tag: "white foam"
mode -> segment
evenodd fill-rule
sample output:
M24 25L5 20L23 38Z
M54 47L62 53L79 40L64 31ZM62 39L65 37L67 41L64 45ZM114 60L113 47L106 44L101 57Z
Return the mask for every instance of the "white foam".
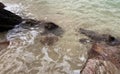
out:
M80 70L75 70L74 69L73 74L80 74Z
M24 9L23 5L21 3L17 4L12 4L6 3L8 4L4 4L6 5L5 9L18 14L18 13L22 13Z
M35 57L33 53L26 51L25 51L22 57L22 60L23 58L25 62L30 63L35 60Z
M84 55L83 55L79 58L81 61L85 61L86 59Z
M34 44L34 40L36 36L37 36L39 32L38 32L34 30L30 31L31 36L31 40L29 40L29 44L30 43Z
M45 60L50 62L54 60L50 58L48 54L48 48L44 47L42 50L42 54L43 52L45 54L43 58Z
M32 16L34 15L33 14L28 12L27 10L28 6L23 6L22 3L16 4L15 3L13 4L6 3L5 5L6 5L5 9L17 14L18 15L19 15L23 18L29 18L27 17L32 18L36 18Z

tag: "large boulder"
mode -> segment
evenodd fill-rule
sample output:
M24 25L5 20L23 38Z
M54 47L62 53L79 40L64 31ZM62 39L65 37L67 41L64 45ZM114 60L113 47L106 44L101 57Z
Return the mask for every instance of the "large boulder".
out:
M83 34L89 38L90 39L80 39L81 44L82 43L86 43L88 42L92 43L92 47L88 52L88 58L82 70L81 69L81 74L118 74L120 73L119 69L120 70L120 46L119 48L120 44L120 39L118 38L113 37L112 35L106 34L100 34L96 32L88 30L87 30L80 28L80 33Z
M85 64L84 68L81 70L81 74L118 74L120 73L119 69L120 71L120 58L119 60L120 56L120 49L117 47L110 46L105 44L96 43L92 45L92 47L88 53L88 59Z
M3 8L6 6L4 4L0 2L0 32L7 31L13 28L14 28L14 26L22 22L22 18L19 16Z

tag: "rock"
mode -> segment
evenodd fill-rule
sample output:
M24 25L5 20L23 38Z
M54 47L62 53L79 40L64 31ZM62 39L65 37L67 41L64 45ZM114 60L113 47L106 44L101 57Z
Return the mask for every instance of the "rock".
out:
M42 20L38 21L40 20L30 19L23 19L23 22L19 25L23 28L28 29L31 27L36 27L44 30L44 33L43 31L42 35L46 35L51 33L57 36L61 36L64 32L62 28L54 23L52 22L50 22Z
M94 43L91 49L88 53L88 60L87 60L85 65L83 69L81 70L81 74L119 74L120 70L119 72L120 68L120 58L119 60L120 56L120 49L118 47L112 46L106 44Z
M62 35L64 32L62 28L56 24L52 22L45 22L44 24L45 32L47 33L51 33L57 36L62 36Z
M89 54L89 58L95 58L95 55L94 57L90 55L94 55L94 54L90 52L92 51L96 53L98 53L97 58L97 59L101 59L106 61L110 61L112 63L118 68L120 69L120 58L119 60L120 56L120 49L118 47L114 47L106 44L101 44L97 43L93 44L91 51L87 54Z
M112 36L113 35L105 34L100 34L96 32L88 30L87 30L80 28L80 33L83 34L91 39L90 41L95 42L104 42L108 44L108 45L117 46L115 45L120 45L120 39L118 39ZM81 42L83 39L80 40L80 41Z
M116 68L115 65L108 61L99 60L95 59L89 59L87 63L86 64L85 68L79 73L82 74L119 74L120 73L119 69Z
M1 1L0 4L0 9L2 9L6 7Z
M27 27L32 27L36 26L44 28L44 29L49 31L54 30L58 28L59 28L59 26L52 22L48 22L43 20L39 21L34 19L23 19L23 22L20 24L24 27L27 26L25 27L29 26Z
M44 45L53 45L54 43L58 41L58 37L54 35L45 35L40 38L40 42Z
M98 42L103 41L107 41L109 36L110 35L104 34L100 34L96 32L88 30L87 30L80 28L80 33L83 34L93 40Z
M116 38L111 35L107 34L100 34L96 32L88 30L87 30L80 28L80 33L85 35L85 36L89 37L92 44L92 48L91 48L89 52L88 50L88 58L82 70L81 69L81 74L118 74L120 73L119 69L120 71L120 49L119 44L120 46L120 40ZM84 43L87 42L88 39L80 39L80 42Z
M6 31L11 29L15 27L14 26L22 22L22 18L19 16L3 8L5 7L4 4L0 3L1 8L0 9L0 32Z
M40 21L33 19L23 19L22 24L21 22L20 26L25 29L29 29L29 28L37 26L41 24L41 21ZM40 27L41 27L41 26L40 25Z
M59 28L59 26L52 22L45 22L45 29L49 30L53 30Z
M0 42L0 51L8 47L9 43L9 41L3 41L5 42Z

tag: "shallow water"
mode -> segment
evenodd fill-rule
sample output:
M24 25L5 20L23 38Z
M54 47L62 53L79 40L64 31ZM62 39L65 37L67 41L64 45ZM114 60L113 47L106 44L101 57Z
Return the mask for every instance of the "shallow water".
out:
M91 48L88 48L89 44L84 45L79 43L79 39L81 38L85 38L85 36L81 34L77 33L79 28L83 28L93 30L102 33L106 33L111 34L117 37L120 37L120 31L119 33L120 25L119 27L120 21L120 8L119 10L120 4L120 0L11 0L0 0L10 7L6 8L7 9L12 11L24 17L25 19L26 17L35 18L41 20L51 21L54 22L64 29L64 33L61 38L60 36L58 43L57 41L53 46L44 46L40 43L40 39L42 30L39 28L25 29L17 28L12 30L8 32L7 37L7 39L11 41L9 47L5 49L0 52L0 74L79 74L80 71L82 67L86 60L85 58L87 57L86 52ZM0 35L2 41L3 35L3 34Z

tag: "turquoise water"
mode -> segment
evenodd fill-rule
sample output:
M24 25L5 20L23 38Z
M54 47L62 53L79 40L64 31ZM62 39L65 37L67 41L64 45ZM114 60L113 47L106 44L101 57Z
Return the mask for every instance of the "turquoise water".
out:
M85 36L78 33L78 28L83 28L93 30L101 33L105 33L113 35L117 37L120 37L120 0L0 0L1 1L5 3L8 7L9 8L6 8L22 16L26 17L35 18L39 20L43 20L55 22L57 24L64 30L64 32L63 36L59 38L59 41L52 46L50 47L41 45L39 41L41 36L40 34L41 30L40 29L22 30L22 32L18 33L8 33L8 38L11 42L10 46L6 49L0 53L0 74L51 74L79 74L80 71L82 67L86 60L87 55L86 53L90 48L87 47L87 45L80 44L79 41L80 38L85 38Z

